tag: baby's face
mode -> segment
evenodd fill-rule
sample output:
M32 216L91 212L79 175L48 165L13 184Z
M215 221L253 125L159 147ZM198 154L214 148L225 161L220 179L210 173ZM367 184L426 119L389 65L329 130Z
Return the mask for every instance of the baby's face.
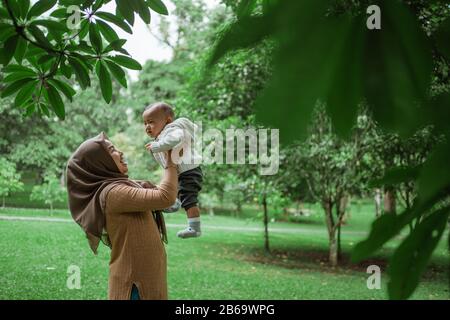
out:
M154 138L158 137L161 132L167 123L168 121L167 117L161 112L158 110L154 110L150 109L143 112L143 118L146 134Z

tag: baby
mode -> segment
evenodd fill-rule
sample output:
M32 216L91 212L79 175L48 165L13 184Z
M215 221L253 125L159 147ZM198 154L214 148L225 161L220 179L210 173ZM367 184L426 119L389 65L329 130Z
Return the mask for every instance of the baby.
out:
M157 102L146 107L143 113L143 119L147 135L156 139L146 145L147 150L151 152L156 160L162 167L166 166L165 160L163 152L173 149L172 154L173 160L177 165L179 183L178 198L176 203L170 208L163 210L165 212L172 212L177 211L180 205L185 209L188 219L188 227L178 232L177 236L181 238L187 238L198 237L201 235L200 222L200 211L198 205L198 194L202 188L203 174L199 164L200 162L200 156L195 150L193 143L194 132L197 126L187 118L180 118L176 119L172 107L164 102ZM175 158L179 156L178 160Z

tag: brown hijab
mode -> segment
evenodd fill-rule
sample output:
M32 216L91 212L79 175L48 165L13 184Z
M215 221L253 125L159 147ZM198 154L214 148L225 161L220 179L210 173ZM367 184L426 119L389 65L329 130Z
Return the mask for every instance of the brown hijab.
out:
M87 140L81 144L68 161L67 170L67 186L69 206L73 219L78 223L85 232L92 250L96 254L100 239L106 246L112 247L105 229L106 223L106 216L104 212L106 197L109 190L119 183L141 188L141 185L129 179L127 175L121 173L107 150L106 142L107 136L102 132L97 136ZM163 240L167 242L164 220L161 212L155 212L154 217L157 223Z

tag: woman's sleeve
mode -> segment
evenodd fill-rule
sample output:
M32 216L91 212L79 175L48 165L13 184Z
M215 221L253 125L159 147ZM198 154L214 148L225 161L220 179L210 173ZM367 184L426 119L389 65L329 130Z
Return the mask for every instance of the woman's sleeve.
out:
M124 184L120 184L111 189L108 193L106 200L106 210L112 213L141 212L151 210L160 210L171 206L175 202L177 194L177 171L173 166L165 170L165 175L159 185L153 189L148 189L132 187Z

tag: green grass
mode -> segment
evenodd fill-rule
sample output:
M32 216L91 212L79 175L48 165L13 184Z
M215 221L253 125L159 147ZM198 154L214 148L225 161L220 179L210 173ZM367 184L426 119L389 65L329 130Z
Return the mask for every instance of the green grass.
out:
M209 227L261 228L261 222L254 219L238 219L227 216L203 216L204 234L201 238L193 240L179 240L175 235L179 228L174 225L186 222L183 214L166 215L166 221L169 225L168 268L169 298L174 299L385 299L388 278L385 272L387 258L402 237L390 241L372 260L352 265L347 258L353 246L365 237L373 217L373 211L369 205L362 204L358 213L355 207L345 228L342 241L344 253L344 259L339 267L331 268L327 263L327 238L320 209L303 218L302 223L277 222L269 224L278 231L270 233L271 255L266 255L263 250L263 231L218 229ZM107 299L109 249L102 246L98 256L91 254L81 229L74 223L54 222L0 221L0 299ZM412 299L449 299L448 276L448 251L444 238L434 253L429 267ZM378 264L382 270L382 290L369 290L366 286L366 267L371 264ZM81 290L69 290L66 285L68 267L73 264L81 268ZM48 210L13 209L0 209L0 215L48 216ZM70 218L70 214L65 210L55 210L53 217Z

